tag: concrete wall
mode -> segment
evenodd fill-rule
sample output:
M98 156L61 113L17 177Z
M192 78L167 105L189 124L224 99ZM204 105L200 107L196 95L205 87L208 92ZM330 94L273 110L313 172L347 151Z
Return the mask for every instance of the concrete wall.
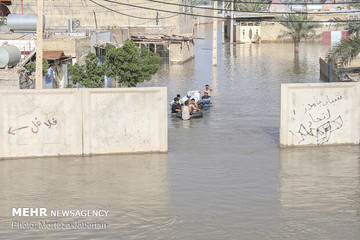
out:
M134 152L167 151L167 95L166 88L125 88L123 89L85 89L84 94L84 154L92 154Z
M82 154L82 127L81 94L80 90L74 89L68 90L44 90L38 91L32 90L10 91L0 91L0 108L2 113L0 117L0 137L1 141L0 150L0 158L11 157L44 156L69 155L77 155Z
M18 89L20 88L19 83L19 75L17 70L12 70L14 69L8 70L1 70L0 68L0 89Z
M126 89L86 89L42 90L0 91L0 107L1 111L0 120L0 158L43 156L74 155L89 154L147 152L167 152L167 105L166 88L128 88Z
M280 135L280 143L281 147L288 146L322 145L335 144L359 144L360 132L360 83L311 83L307 84L281 84L281 112Z

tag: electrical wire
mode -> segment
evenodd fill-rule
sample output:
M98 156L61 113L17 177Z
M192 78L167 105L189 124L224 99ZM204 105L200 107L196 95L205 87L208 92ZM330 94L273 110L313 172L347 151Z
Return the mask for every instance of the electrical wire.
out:
M275 11L277 12L261 11L251 11L237 10L217 8L201 6L195 6L183 4L164 2L166 1L150 0L146 0L150 2L151 2L164 4L176 6L186 7L193 8L210 10L215 11L219 11L224 10L230 12L249 13L263 13L282 14L307 14L326 15L332 14L351 13L359 13L360 11L360 10L356 10L343 12L339 11L319 12L298 11L292 12L287 12L281 11L283 12Z
M206 15L189 13L185 12L179 12L161 9L156 9L148 7L140 6L135 5L126 3L118 2L110 0L101 0L101 1L113 3L121 5L128 6L136 8L149 10L162 12L173 13L181 15L210 18L217 19L232 19L237 20L237 18L223 17L225 18L218 16L210 16ZM277 20L269 19L263 19L260 21L267 22L299 22L318 23L322 23L333 22L331 23L338 22L360 22L360 20L317 20L297 21L293 20L289 21L287 20L283 20L275 19ZM274 13L268 13L270 18L271 16ZM285 15L290 13L282 13L285 14Z
M235 3L254 4L262 4L267 5L271 4L288 5L320 5L327 4L329 3L324 3L318 2L320 3L308 2L288 2L272 3L272 1L253 2L241 1L234 0L236 1L228 0L207 0L213 2L217 1L218 3L222 3L222 2L226 3L230 3L234 2ZM355 1L351 2L342 2L330 3L334 5L338 5L345 4L343 5L355 4L360 3L360 1Z
M122 15L129 17L140 19L151 20L155 20L159 19L158 20L171 18L177 16L177 14L171 16L155 18L138 17L138 16L131 15L119 12L119 11L112 9L109 8L92 0L88 0L91 2L106 9L108 9L108 10L119 14Z

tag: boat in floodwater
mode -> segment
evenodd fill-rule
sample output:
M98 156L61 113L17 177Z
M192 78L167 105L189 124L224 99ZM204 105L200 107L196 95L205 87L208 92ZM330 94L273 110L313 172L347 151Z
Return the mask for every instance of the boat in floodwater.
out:
M199 111L190 115L190 119L196 118L200 118L203 117L203 112L201 111ZM182 112L178 112L176 115L176 117L183 119L182 118Z

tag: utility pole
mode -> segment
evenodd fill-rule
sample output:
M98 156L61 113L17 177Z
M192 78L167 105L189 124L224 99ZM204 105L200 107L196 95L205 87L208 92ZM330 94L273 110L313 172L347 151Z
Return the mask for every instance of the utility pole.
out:
M225 1L223 0L222 3L222 43L225 43L225 34L226 36L225 31Z
M37 27L36 54L36 74L35 89L42 89L43 81L43 72L42 70L43 66L42 62L43 56L43 0L37 0Z
M214 18L213 21L213 50L212 65L215 66L217 65L217 18ZM214 1L214 9L217 9L218 5L218 2L216 1ZM214 10L214 17L217 17L217 10Z
M94 18L95 22L96 30L98 29L97 20L95 11L93 9Z
M232 0L231 5L231 13L230 17L231 15L230 28L230 43L233 43L234 35L233 37L234 31L234 0Z

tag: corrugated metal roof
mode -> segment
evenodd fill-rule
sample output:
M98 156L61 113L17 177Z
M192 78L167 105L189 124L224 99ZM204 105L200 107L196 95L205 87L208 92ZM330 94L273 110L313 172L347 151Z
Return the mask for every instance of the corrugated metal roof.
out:
M62 58L67 57L65 56L63 51L43 51L43 58L47 59L48 60L58 60Z

